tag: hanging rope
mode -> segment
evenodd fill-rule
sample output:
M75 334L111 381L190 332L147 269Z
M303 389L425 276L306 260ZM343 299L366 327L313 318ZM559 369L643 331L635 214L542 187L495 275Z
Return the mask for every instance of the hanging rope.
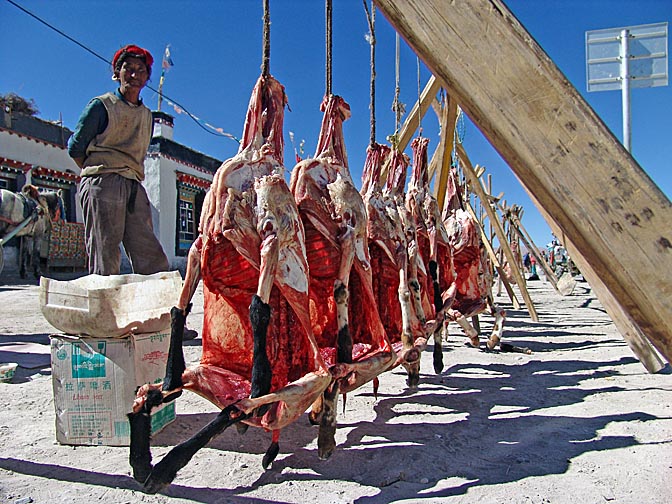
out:
M366 0L363 0L364 8L366 12L367 19L369 26L370 59L371 76L370 87L370 145L372 146L376 143L375 122L375 79L376 75L375 66L375 46L376 42L375 35L375 7L372 0L371 12L369 11Z
M263 27L262 70L262 74L265 78L270 75L270 17L269 0L264 0L263 7Z
M332 94L332 21L332 0L326 0L325 10L326 22L326 66L325 89L325 95L328 96Z
M388 141L392 144L392 147L396 148L398 144L398 137L401 127L401 119L405 112L405 104L400 101L400 37L397 32L395 35L395 90L392 108L395 114L395 131L393 135L387 137Z
M421 91L420 68L420 62L419 57L416 57L417 63L417 76L418 106L418 136L422 138L422 116L420 104L421 102Z
M401 103L399 99L400 95L400 37L398 33L396 33L395 42L396 42L395 53L395 91L393 104L392 108L395 113L395 137L398 133L401 126L401 119L405 108L403 103Z

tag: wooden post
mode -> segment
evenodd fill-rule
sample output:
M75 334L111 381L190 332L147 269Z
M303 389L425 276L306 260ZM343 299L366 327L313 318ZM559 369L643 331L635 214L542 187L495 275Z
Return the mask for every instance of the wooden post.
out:
M435 181L434 193L440 210L443 213L445 201L446 187L452 163L452 153L454 146L454 136L457 117L457 102L447 94L447 102L443 108L443 116L441 124L442 134L445 132L445 137L444 146L441 169Z
M652 181L503 3L499 0L476 0L453 2L442 0L375 0L378 7L507 162L539 207L545 209L549 222L572 242L572 258L582 271L592 270L625 313L668 360L672 357L672 203Z

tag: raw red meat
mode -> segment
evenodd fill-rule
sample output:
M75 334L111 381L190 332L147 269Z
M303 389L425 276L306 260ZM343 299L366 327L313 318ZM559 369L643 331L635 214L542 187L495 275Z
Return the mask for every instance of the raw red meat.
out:
M468 323L467 318L489 310L495 319L492 333L487 342L487 349L493 349L500 341L505 314L504 310L495 305L492 293L493 276L490 261L482 241L479 225L469 213L462 208L463 204L458 188L456 170L452 167L448 182L446 195L448 199L444 220L447 231L457 277L457 291L455 301L447 313L446 321L456 321L470 339L472 346L479 347L480 343L478 332Z
M425 318L420 299L420 286L417 280L417 245L415 235L415 226L410 222L403 203L405 178L408 162L400 152L379 144L368 146L364 169L362 193L368 216L367 233L373 273L373 287L380 315L387 334L398 357L394 365L402 365L407 369L409 386L416 387L419 381L420 357L427 343L424 326ZM384 191L381 185L381 175L383 164L388 161L388 185Z
M428 174L427 151L429 139L422 137L416 137L411 144L413 151L413 166L411 178L406 196L406 206L416 227L419 254L425 267L423 271L417 273L423 292L427 292L429 304L425 301L425 313L438 321L442 321L446 310L452 305L456 293L455 274L450 246L437 201L431 193ZM437 375L443 368L441 345L441 326L440 322L434 331L434 368Z
M308 293L308 273L303 226L294 199L283 177L283 118L286 99L283 86L270 76L261 76L255 87L250 101L239 153L219 168L204 202L200 225L200 235L190 250L186 278L179 306L172 310L173 323L167 376L162 386L148 385L140 390L131 416L131 461L136 479L143 481L147 491L155 492L171 482L178 470L215 435L234 423L241 422L273 431L272 442L262 462L266 468L278 453L279 430L303 414L332 381L313 335ZM158 402L172 399L181 393L182 387L196 392L223 409L218 417L190 440L176 447L155 466L151 466L148 424L151 407ZM200 365L184 370L182 334L191 299L201 276L204 283L203 353Z
M335 380L325 394L321 411L316 405L312 413L313 422L321 421L320 435L318 439L318 453L321 458L328 458L335 446L335 402L338 391L346 393L373 379L393 363L395 356L379 316L373 289L366 227L367 217L363 201L353 182L349 171L343 135L343 121L350 117L350 107L340 96L330 95L323 100L321 108L324 114L315 158L300 161L293 170L290 184L305 228L307 257L310 268L310 302L312 329L325 360L331 368Z

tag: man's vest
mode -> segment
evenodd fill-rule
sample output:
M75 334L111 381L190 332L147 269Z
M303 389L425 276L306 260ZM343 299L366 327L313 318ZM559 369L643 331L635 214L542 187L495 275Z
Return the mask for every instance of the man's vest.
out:
M108 125L104 132L96 136L90 143L87 149L87 155L81 176L90 176L108 173L116 173L122 176L142 182L145 178L144 169L144 161L151 136L153 124L151 111L144 105L133 105L126 102L113 93L107 93L98 97L105 106L108 116Z

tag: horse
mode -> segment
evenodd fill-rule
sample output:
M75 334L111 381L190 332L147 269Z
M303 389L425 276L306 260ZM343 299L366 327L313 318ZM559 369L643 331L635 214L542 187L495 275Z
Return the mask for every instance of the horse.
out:
M27 183L18 194L4 189L0 190L0 237L7 236L29 218L28 224L15 234L23 240L19 262L19 271L21 278L26 278L26 266L32 265L34 275L37 280L41 276L40 259L40 252L42 240L50 234L52 221L62 220L63 212L62 190L40 193L37 187Z

